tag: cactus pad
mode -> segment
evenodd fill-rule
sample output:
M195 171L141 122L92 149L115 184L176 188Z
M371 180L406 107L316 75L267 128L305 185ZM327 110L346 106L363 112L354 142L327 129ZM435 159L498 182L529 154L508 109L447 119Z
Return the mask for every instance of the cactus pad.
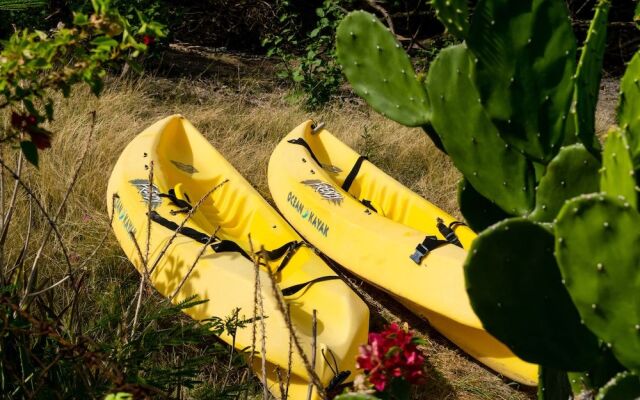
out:
M390 31L372 14L361 11L355 11L347 15L338 26L336 37L337 58L347 79L355 92L373 108L385 116L401 124L408 126L419 126L428 123L430 115L427 92L423 84L418 80L408 56Z
M432 63L427 78L427 83L432 110L432 123L454 164L481 195L491 200L501 208L512 215L522 215L528 213L533 206L534 186L534 171L526 158L501 139L496 129L479 101L479 94L473 83L473 65L469 52L463 44L444 49Z
M596 361L599 353L597 338L580 323L580 317L562 281L553 253L554 237L546 228L539 224L523 218L514 218L499 223L481 233L473 243L465 264L466 283L472 306L487 331L504 343L517 355L526 361L564 370L585 370Z
M463 178L458 185L458 204L468 226L475 232L480 232L492 225L504 219L509 218L509 215L496 205L478 193L468 181Z
M538 161L547 162L554 156L563 140L564 132L573 95L573 76L575 69L576 44L565 3L557 0L479 0L472 18L468 38L468 46L478 59L476 81L485 107L504 140Z
M599 188L599 176L600 162L580 144L563 147L560 151L548 165L545 174L540 181L536 195L536 207L529 217L538 222L552 222L566 201L581 194L597 192Z
M638 271L640 256L640 214L625 201L600 194L583 195L572 200L563 207L558 217L556 225L556 254L566 286L584 322L590 330L606 343L621 364L632 370L640 371L640 275Z
M583 144L591 151L596 151L600 148L600 144L595 134L595 115L600 85L604 52L606 45L606 35L608 16L610 5L609 0L600 0L598 4L582 50L576 74L575 94L576 102L576 117L577 134Z
M543 366L540 366L538 373L538 400L547 400L570 399L572 394L571 386L568 380L567 372Z
M640 165L640 69L640 52L637 52L628 65L620 84L621 93L618 114L619 125L627 132L627 136L635 166Z
M636 399L640 398L640 377L632 373L626 371L618 374L607 383L598 393L596 400L623 400Z
M606 139L603 155L603 165L600 186L602 192L614 197L620 196L630 203L635 208L637 208L637 199L635 173L634 168L625 133L621 130L617 128L611 128Z
M448 31L459 39L464 40L468 31L468 13L469 15L467 0L432 0L431 4L436 11L437 18L441 21Z

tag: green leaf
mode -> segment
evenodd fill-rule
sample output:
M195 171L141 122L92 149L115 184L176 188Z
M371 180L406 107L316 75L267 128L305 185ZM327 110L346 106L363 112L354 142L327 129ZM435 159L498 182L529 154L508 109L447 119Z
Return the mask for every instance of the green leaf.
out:
M0 0L0 10L5 11L20 11L32 8L41 8L46 6L48 2L45 0Z
M47 119L47 120L52 121L53 119L54 112L53 105L53 101L50 99L49 98L45 104L45 111Z
M36 167L38 167L39 158L38 155L38 150L36 146L33 142L29 141L21 141L20 146L23 154L26 160L28 161Z
M96 46L100 48L110 49L118 46L118 42L114 39L110 37L106 36L98 36L91 41L91 44Z
M347 394L342 394L335 397L334 400L378 400L378 398L372 395L363 393L345 393Z
M74 16L73 23L74 25L78 25L80 26L88 24L89 20L88 16L86 14L80 13L75 13L74 11L73 18Z

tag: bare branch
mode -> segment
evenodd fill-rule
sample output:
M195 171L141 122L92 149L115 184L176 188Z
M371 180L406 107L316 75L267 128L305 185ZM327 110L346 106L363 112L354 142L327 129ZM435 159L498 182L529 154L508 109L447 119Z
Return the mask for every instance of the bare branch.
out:
M367 0L367 2L371 8L372 8L379 12L384 18L388 26L390 31L395 35L395 31L393 22L391 17L387 11L374 0Z
M204 195L189 211L177 229L167 242L155 260L153 264L149 270L149 274L152 274L160 261L166 252L186 223L196 211L199 207L208 197L225 184L230 180L226 179L217 185Z
M180 290L195 268L198 262L206 250L215 238L217 234L221 227L218 227L213 234L209 237L207 241L202 247L196 258L192 264L189 270L173 293L169 298L170 303L174 299L178 292Z
M54 225L61 213L76 183L85 160L90 146L95 127L96 117L96 112L92 110L91 115L92 120L86 143L66 191L62 201L59 205L55 215L53 219ZM53 229L53 225L51 225L49 229L45 234L37 251L32 265L30 274L25 289L25 295L19 304L23 304L24 300L29 292L32 286L36 268L45 246ZM67 256L68 275L71 275L72 271L71 264Z

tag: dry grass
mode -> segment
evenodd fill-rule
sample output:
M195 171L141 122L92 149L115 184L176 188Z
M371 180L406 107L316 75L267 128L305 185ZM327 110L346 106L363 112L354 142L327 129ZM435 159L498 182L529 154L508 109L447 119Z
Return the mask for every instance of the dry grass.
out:
M84 260L107 233L107 241L87 267L87 290L95 290L96 304L83 304L82 314L89 319L98 312L99 292L127 280L136 280L137 275L122 254L116 241L109 233L105 196L107 180L118 156L128 142L148 125L169 114L181 113L209 138L211 142L266 198L270 199L266 178L267 163L271 152L278 141L296 125L309 118L324 121L327 128L360 152L367 154L374 163L415 191L452 214L459 216L456 204L456 186L459 175L446 156L439 152L421 130L402 127L385 119L354 100L332 104L317 114L308 114L300 105L290 101L285 90L264 91L265 82L257 82L238 67L233 82L211 79L171 79L147 76L133 80L112 80L102 98L97 99L84 90L77 90L69 100L63 100L56 112L56 121L51 128L57 134L52 149L43 153L39 171L29 166L29 182L52 211L63 197L66 185L87 135L91 111L97 111L97 121L87 161L72 196L61 217L60 225L73 260ZM428 385L419 398L442 399L533 399L531 391L520 391L469 359L439 335L383 294L354 279L354 284L363 288L374 313L374 326L379 327L384 320L407 321L429 340L425 350L431 375ZM58 246L53 245L45 254L46 271L40 272L54 281L64 276L66 269ZM9 255L15 257L24 240L24 229L16 229L7 244ZM25 221L28 201L22 194L18 199L20 212L14 223L16 227Z

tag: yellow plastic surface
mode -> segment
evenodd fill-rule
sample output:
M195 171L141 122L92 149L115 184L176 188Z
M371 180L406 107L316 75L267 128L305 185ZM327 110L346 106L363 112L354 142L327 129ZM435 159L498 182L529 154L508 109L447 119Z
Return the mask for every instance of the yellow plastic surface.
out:
M185 226L210 235L217 231L218 238L236 241L248 254L251 250L249 236L254 249L275 249L288 242L302 239L259 194L187 120L177 114L159 121L134 138L121 155L110 178L107 195L108 209L114 212L113 229L125 253L138 270L142 271L143 265L130 233L134 236L143 253L146 249L148 200L150 192L154 211L179 225L184 220L185 214L171 215L179 208L158 194L174 189L178 198L190 200L192 206L215 186L223 184L205 200ZM319 353L322 347L333 352L341 370L354 370L358 346L367 342L369 311L365 304L340 280L330 280L316 283L286 299L291 311L293 325L307 356L311 357L313 309L317 311L316 371L325 386L335 375ZM255 269L252 262L235 251L216 253L208 246L173 301L178 302L194 295L210 301L187 310L187 314L198 320L216 316L224 318L240 307L240 317L251 318L254 310ZM179 234L168 247L151 275L152 284L162 295L171 296L193 265L204 244ZM262 288L260 294L264 300L268 378L275 378L275 368L280 368L284 377L288 365L289 335L283 316L278 310L267 272L264 266L259 273ZM317 277L335 274L309 247L299 248L286 267L276 275L277 284L282 288L306 282ZM149 266L154 264L175 232L157 223L151 222ZM294 351L292 370L292 391L301 395L291 396L291 400L306 399L300 388L308 386L309 378L301 359ZM234 347L244 349L252 345L252 329L250 325L237 331ZM154 189L149 189L149 166L154 162ZM268 267L275 271L281 260L269 262ZM260 350L260 326L258 322L258 342L256 346ZM222 339L231 344L233 339L226 334ZM273 393L279 397L279 389Z
M281 141L271 156L268 173L269 187L275 202L282 214L310 243L358 276L391 294L416 313L429 319L434 327L473 357L501 374L526 385L535 385L537 381L537 366L524 362L511 353L506 347L486 332L471 307L465 287L463 265L467 251L452 245L446 245L431 251L418 266L410 257L428 233L443 239L436 226L436 218L440 216L448 225L454 218L411 191L366 160L362 166L348 193L340 188L359 155L325 129L312 134L312 121L307 121L296 128ZM461 225L455 230L463 245L468 248L476 235L468 228ZM316 163L304 146L288 142L299 138L304 139L321 164ZM370 200L378 212L371 211L358 200Z

